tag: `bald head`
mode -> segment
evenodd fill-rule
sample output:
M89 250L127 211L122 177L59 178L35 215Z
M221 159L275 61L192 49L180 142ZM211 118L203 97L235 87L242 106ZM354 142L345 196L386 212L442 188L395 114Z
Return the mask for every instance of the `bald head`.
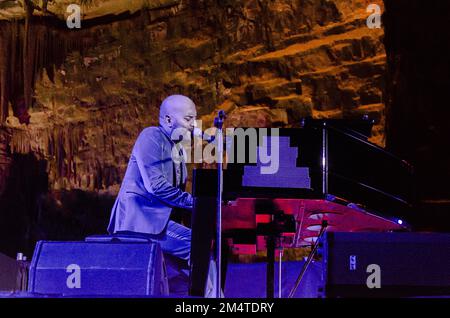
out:
M168 134L171 134L174 129L180 128L184 128L190 131L194 129L195 125L195 121L197 116L196 107L193 101L189 98L183 95L171 95L165 99L162 103L160 108L159 121L160 125L165 129Z

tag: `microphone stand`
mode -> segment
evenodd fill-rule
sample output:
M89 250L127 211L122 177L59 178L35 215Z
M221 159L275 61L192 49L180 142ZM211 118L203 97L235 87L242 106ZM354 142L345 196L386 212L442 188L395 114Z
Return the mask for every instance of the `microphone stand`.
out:
M214 120L214 125L217 129L216 133L217 147L217 176L218 181L217 185L218 191L217 195L216 228L216 265L217 269L216 272L217 276L216 280L217 284L216 289L216 298L221 298L221 269L222 257L221 253L222 241L221 235L222 219L222 203L223 181L223 132L222 128L223 126L223 122L226 116L224 111L220 110L217 117Z
M301 281L316 252L319 246L321 238L325 232L328 225L328 223L326 220L322 220L321 228L316 240L310 253L298 277L296 281L294 286L290 292L288 298L292 298L294 296L297 289L298 288Z

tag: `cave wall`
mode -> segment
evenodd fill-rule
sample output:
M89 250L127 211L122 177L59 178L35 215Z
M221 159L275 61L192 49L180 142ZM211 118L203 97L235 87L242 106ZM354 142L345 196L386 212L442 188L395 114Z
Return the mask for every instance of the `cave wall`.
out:
M450 179L450 126L448 122L450 115L449 103L450 81L450 30L447 25L450 20L450 5L449 1L395 0L385 0L385 10L383 20L385 32L385 43L387 58L388 84L386 89L387 135L386 144L387 148L413 163L415 167L417 202L416 222L424 229L450 231L450 188L448 184Z
M28 20L0 21L0 69L3 123L0 132L0 188L4 197L18 175L10 172L14 165L18 165L16 155L31 155L45 173L48 187L38 191L40 211L35 222L33 240L51 237L55 239L80 238L88 234L104 232L113 200L119 188L134 141L141 129L157 123L159 104L167 94L180 93L190 96L197 104L200 117L207 128L218 109L225 109L229 115L226 126L272 126L295 127L302 116L321 118L351 118L369 114L376 122L371 141L384 145L384 100L386 56L383 45L383 29L368 29L366 6L373 2L383 7L382 1L362 0L310 0L232 1L193 0L189 1L162 1L163 5L105 17L98 14L83 22L81 30L69 30L56 18L37 15ZM2 208L2 215L14 215ZM9 58L17 56L12 65Z

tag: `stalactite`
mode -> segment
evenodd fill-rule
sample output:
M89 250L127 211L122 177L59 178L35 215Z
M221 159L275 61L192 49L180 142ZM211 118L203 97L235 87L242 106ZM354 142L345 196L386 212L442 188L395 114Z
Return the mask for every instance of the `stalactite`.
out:
M1 21L0 26L0 124L4 123L8 115L9 104L11 104L15 116L19 118L19 123L29 123L28 109L33 106L33 98L36 79L42 76L42 72L45 68L51 81L54 77L53 70L61 66L69 52L74 51L83 52L86 48L95 45L95 41L89 39L92 35L89 30L72 31L55 27L52 22L31 15L32 10L29 10L25 21Z
M50 181L56 188L73 187L81 187L93 190L110 186L117 177L117 168L109 162L100 162L81 152L94 144L95 151L111 152L113 157L122 155L120 147L115 147L113 138L108 137L115 131L110 123L120 121L115 112L110 113L101 111L107 118L99 118L88 123L89 127L85 127L79 123L69 124L57 120L41 125L16 125L15 119L9 120L9 116L13 115L19 118L19 124L27 124L29 119L28 110L33 106L36 80L43 75L42 70L46 70L49 79L53 82L57 71L65 61L68 54L77 51L82 55L103 40L105 27L84 28L80 30L69 30L48 17L40 17L29 15L26 20L0 21L0 127L5 125L11 133L9 147L12 153L32 153L40 159L45 159L48 163L47 167ZM83 133L95 129L96 136L87 138ZM4 124L8 118L8 125Z
M76 184L79 177L77 174L77 163L76 158L79 146L84 133L84 128L75 124L71 124L67 126L53 126L41 129L37 131L28 129L18 128L10 128L11 134L11 138L8 143L12 153L17 153L26 154L31 152L39 159L45 159L49 163L47 168L48 172L52 179L68 186L68 184ZM96 162L94 171L101 169L101 165ZM99 177L103 176L100 172Z
M8 113L8 105L10 89L9 80L10 65L8 64L9 58L10 46L11 42L9 38L9 33L10 29L8 25L2 24L0 31L0 119L2 123L6 120Z
M34 9L32 3L28 0L24 0L26 14L23 41L23 63L22 61L23 69L23 81L24 99L26 108L31 108L32 82L32 75L31 70L34 65L33 61L34 51L29 49L31 48L29 44L30 40L30 25Z
M35 83L36 79L42 75L42 70L46 69L49 80L54 81L54 69L60 67L69 52L73 50L80 50L93 43L82 40L85 35L90 36L89 31L71 32L64 30L55 30L55 28L40 21L34 22L33 17L25 21L0 21L0 126L4 123L9 115L8 110L11 105L13 111L13 115L19 118L19 122L28 124L29 116L27 110L32 107ZM75 158L83 133L82 127L50 125L46 128L38 128L10 127L11 139L8 141L10 152L24 154L32 152L38 157L49 161L47 167L50 178L61 187L70 187L71 183L77 185L77 164ZM90 177L86 182L91 186Z

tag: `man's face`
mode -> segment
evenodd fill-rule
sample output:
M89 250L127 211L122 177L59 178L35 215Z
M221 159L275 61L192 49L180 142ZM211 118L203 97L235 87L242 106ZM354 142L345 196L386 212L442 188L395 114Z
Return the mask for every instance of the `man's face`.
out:
M185 102L180 104L173 108L173 111L171 115L172 127L172 131L178 128L182 128L186 129L190 132L194 131L197 114L195 105L193 103Z

